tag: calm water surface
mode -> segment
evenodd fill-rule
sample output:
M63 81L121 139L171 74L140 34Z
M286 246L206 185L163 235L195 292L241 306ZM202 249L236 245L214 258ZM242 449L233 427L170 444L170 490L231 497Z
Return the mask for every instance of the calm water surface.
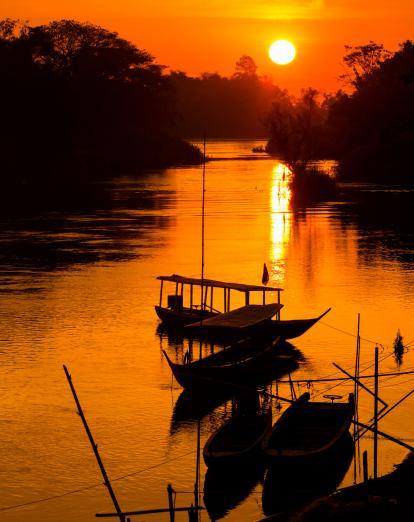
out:
M181 391L161 354L161 348L178 357L184 348L157 334L158 323L153 307L159 296L156 275L175 273L200 276L201 168L174 168L97 186L93 200L86 193L60 209L4 211L0 216L0 373L1 415L0 446L1 508L59 495L70 494L18 509L0 511L3 522L93 521L96 513L113 510L80 421L61 366L67 364L122 507L126 510L167 507L166 483L171 482L177 491L177 507L192 503L196 452L196 413L183 411ZM399 327L406 341L413 340L414 237L411 216L414 191L367 186L344 186L340 200L304 209L291 209L282 166L269 159L246 161L254 142L215 142L207 145L209 156L223 159L207 164L206 269L207 277L260 284L263 262L268 264L271 285L283 287L284 318L311 317L332 306L331 314L294 344L303 356L294 377L315 378L338 374L331 362L350 368L354 363L357 312L362 314L362 337L381 344L381 371L399 370L389 350ZM262 478L259 473L228 495L226 520L253 521L262 517ZM383 430L412 442L414 399L409 399L380 423ZM413 387L414 377L382 378L379 393L390 405ZM229 403L206 406L201 423L201 443L230 412ZM379 449L381 474L387 472L406 454L404 449L382 440ZM373 410L372 397L361 392L360 420L369 421ZM374 343L362 342L362 368L373 363ZM338 477L344 485L354 482L354 465ZM400 368L402 372L414 366L413 355L408 351ZM316 397L328 393L326 384L311 389ZM360 445L372 455L372 438L366 437ZM345 396L353 389L348 385L333 390ZM273 506L278 506L277 489L272 497ZM159 515L144 520L169 520ZM202 485L207 470L201 465Z

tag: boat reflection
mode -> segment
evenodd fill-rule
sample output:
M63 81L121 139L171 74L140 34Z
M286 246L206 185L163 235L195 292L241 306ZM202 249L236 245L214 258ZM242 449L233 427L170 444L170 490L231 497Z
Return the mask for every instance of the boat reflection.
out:
M354 449L354 444L351 436L348 432L335 451L322 460L318 460L317 465L310 462L302 465L282 464L269 468L265 478L262 497L262 507L265 515L271 515L296 510L316 498L332 493L341 483L352 461Z
M300 362L304 360L302 352L289 342L284 342L278 351L279 357L275 358L274 364L268 361L267 365L241 386L237 386L225 388L219 387L210 387L206 390L183 390L174 404L169 433L173 434L182 429L191 429L197 421L208 417L206 431L213 431L217 426L216 417L210 414L219 407L225 404L241 391L248 389L271 392L271 382L281 378L297 369ZM182 361L184 349L174 346L178 359ZM227 411L224 407L224 416L221 421L227 416Z
M181 429L192 428L197 421L209 417L207 422L208 426L208 432L212 431L217 424L211 414L218 408L224 404L224 408L220 416L222 421L230 415L231 409L229 404L227 409L227 404L234 392L230 390L225 393L195 394L187 390L183 390L175 402L172 415L170 429L170 434L173 435Z
M209 467L205 475L204 490L204 503L211 521L218 520L226 516L230 511L238 506L252 491L256 487L258 483L263 482L263 478L265 470L265 463L257 459L244 460L243 465L237 466L217 466Z
M163 323L157 324L156 333L160 341L160 348L166 350L164 346L165 342L168 344L168 353L172 353L173 350L178 360L182 360L187 351L191 360L198 359L201 345L201 352L203 357L207 356L226 347L229 343L221 343L216 341L195 339L184 335L183 330L177 329L172 329Z

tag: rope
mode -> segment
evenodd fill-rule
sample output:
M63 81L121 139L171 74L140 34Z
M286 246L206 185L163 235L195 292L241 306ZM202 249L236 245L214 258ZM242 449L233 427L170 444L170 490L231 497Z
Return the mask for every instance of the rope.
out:
M330 328L340 332L346 335L350 336L354 338L358 338L356 337L358 336L350 332L346 331L322 321L318 322ZM364 338L360 336L361 340L372 344L380 346L383 348L388 347L388 346L376 341L370 339Z

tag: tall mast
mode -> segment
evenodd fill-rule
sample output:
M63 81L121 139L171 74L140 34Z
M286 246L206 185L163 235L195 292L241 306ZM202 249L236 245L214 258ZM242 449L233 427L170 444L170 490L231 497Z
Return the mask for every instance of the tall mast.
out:
M204 257L205 235L204 236L205 208L205 181L206 159L206 138L204 134L203 143L203 160L202 183L202 225L201 258L201 295L200 318L200 329L199 352L199 358L202 359L202 340L201 331L203 319L204 289L204 265L205 261ZM194 490L195 502L195 506L197 514L197 520L199 520L199 500L200 478L200 443L201 421L198 417L197 426L197 437L196 472L195 486Z
M204 306L204 277L205 255L205 182L206 160L206 138L204 134L203 143L203 160L202 183L202 215L201 226L202 230L201 239L201 283L200 324L200 334L202 326ZM201 334L200 336L200 343L199 358L202 359L202 347Z

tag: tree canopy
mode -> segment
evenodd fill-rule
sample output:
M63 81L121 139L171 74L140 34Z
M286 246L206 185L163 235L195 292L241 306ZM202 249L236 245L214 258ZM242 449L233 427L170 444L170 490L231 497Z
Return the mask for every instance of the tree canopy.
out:
M336 152L341 162L340 174L342 179L356 179L388 183L413 183L413 177L411 171L411 152L414 146L414 42L406 41L401 45L399 50L393 54L384 50L382 45L371 43L367 46L363 46L348 54L350 69L360 71L354 76L353 92L339 96L330 108L328 124L338 146Z
M27 182L31 179L57 180L63 177L99 177L129 166L161 166L177 162L200 161L201 155L193 148L174 138L175 113L173 92L161 65L155 63L153 58L147 51L139 49L113 32L92 24L68 20L55 21L48 24L33 27L16 20L0 20L0 68L2 79L0 91L3 100L9 100L4 109L0 140L5 176Z

